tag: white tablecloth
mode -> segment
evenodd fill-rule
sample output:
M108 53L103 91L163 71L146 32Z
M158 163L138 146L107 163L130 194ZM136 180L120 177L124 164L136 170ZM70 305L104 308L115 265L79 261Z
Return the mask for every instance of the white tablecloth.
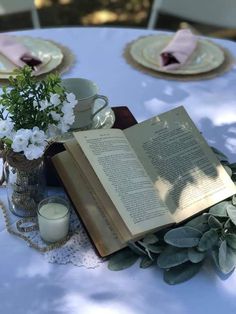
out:
M167 314L235 313L236 309L236 272L226 278L217 273L210 262L206 264L201 272L190 281L176 286L169 286L162 281L162 271L155 267L145 270L139 269L138 264L126 270L119 272L112 272L107 269L106 263L95 269L80 268L70 265L59 265L47 263L42 255L30 248L21 240L7 233L0 214L0 313L5 314L94 314L121 314ZM109 28L61 28L26 31L17 33L53 40L70 48L76 57L76 61L73 67L62 77L85 77L95 81L100 86L100 93L107 95L111 106L127 105L136 117L140 121L183 104L210 144L218 148L228 155L231 161L235 161L236 143L236 72L235 68L223 75L211 80L192 82L182 82L161 80L144 74L134 69L128 65L122 56L125 45L140 36L154 33L149 31L135 29ZM232 54L236 56L236 43L229 41L218 40L217 42L230 50ZM0 190L0 198L6 201L4 190Z

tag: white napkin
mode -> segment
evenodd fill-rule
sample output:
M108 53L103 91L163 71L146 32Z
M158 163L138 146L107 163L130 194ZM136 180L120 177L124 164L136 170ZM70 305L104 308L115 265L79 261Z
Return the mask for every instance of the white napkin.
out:
M183 65L185 64L196 48L197 44L197 37L188 29L184 29L176 32L175 36L173 38L165 48L161 51L160 58L160 63L162 68L166 70L173 70L177 69Z
M18 42L11 36L3 34L0 34L0 53L3 55L13 63L19 67L23 67L26 65L28 65L33 68L42 63L42 61L36 57L32 55L30 51L22 44Z

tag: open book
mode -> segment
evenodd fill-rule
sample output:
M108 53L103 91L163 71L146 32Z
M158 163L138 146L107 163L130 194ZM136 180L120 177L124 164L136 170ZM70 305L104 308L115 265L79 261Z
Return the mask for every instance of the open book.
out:
M53 156L53 162L74 205L85 225L99 252L103 257L124 247L128 241L139 239L148 233L154 232L169 225L181 222L211 206L236 193L236 187L182 106L168 112L147 120L124 130L114 129L101 129L78 132L74 133L75 139L65 142L66 151Z

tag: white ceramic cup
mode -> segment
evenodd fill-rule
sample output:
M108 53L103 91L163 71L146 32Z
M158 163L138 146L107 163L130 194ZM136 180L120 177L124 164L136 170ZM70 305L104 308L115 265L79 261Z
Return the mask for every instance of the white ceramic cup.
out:
M75 119L74 123L71 127L71 130L88 129L91 127L94 116L98 114L101 110L108 106L108 97L98 94L98 88L96 84L92 81L87 79L81 78L69 78L62 80L62 86L64 86L68 92L74 93L78 101L78 102L74 109ZM102 99L104 103L94 112L94 106L96 99Z

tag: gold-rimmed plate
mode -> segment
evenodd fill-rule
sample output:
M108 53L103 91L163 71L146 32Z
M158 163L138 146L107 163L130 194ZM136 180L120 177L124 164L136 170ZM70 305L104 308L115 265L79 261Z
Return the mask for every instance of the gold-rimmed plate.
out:
M154 35L152 36L142 37L133 43L130 48L130 53L133 59L140 64L146 67L159 72L165 73L169 73L179 75L192 75L204 73L209 72L217 68L222 65L225 59L224 52L219 46L208 40L200 39L198 41L197 47L194 52L190 57L186 64L179 68L175 70L167 70L161 67L159 61L159 57L161 52L167 45L173 36L165 35Z
M43 39L36 38L25 36L14 36L15 40L23 44L32 54L34 56L40 59L43 63L36 69L38 70L33 72L33 75L38 76L50 72L60 65L63 59L63 54L60 48L51 42ZM0 54L0 79L8 79L9 76L12 75L13 70L16 69L16 65L12 64L6 57Z

